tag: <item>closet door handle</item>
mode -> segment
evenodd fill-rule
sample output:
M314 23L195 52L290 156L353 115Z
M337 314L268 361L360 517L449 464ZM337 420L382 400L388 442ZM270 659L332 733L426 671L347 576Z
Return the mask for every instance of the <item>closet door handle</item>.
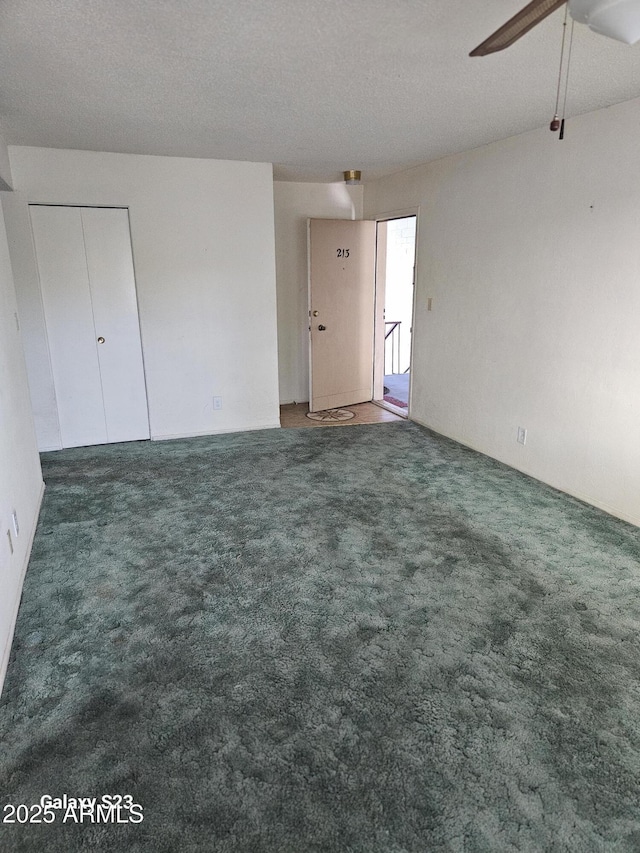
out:
M97 338L97 342L100 344L104 344L105 342L105 338L101 336Z

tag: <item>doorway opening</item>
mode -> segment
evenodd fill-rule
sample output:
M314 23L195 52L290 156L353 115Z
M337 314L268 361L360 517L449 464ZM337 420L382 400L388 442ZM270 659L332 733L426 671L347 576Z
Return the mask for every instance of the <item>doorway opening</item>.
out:
M381 219L377 223L376 303L376 321L374 375L374 402L393 412L406 418L409 414L410 398L412 340L415 277L417 214Z

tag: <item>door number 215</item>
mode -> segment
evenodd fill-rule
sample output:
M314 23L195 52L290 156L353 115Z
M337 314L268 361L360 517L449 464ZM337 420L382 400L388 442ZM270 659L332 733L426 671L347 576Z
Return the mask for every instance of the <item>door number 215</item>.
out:
M335 251L337 252L337 257L340 258L349 258L350 252L349 248L343 249L345 248L339 248Z

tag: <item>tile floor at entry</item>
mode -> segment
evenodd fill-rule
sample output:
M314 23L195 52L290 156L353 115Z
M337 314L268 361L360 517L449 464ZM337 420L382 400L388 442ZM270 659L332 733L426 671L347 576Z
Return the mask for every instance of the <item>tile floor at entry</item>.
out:
M404 419L373 403L368 402L342 407L354 412L354 417L348 420L327 422L312 420L306 417L308 410L308 403L301 403L284 405L280 407L281 428L322 427L349 426L361 424L385 423L404 420Z

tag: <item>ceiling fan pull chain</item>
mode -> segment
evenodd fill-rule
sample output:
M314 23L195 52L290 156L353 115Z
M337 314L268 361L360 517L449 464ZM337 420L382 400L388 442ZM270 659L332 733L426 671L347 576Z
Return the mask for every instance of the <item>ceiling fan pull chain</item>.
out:
M556 100L554 116L550 124L550 131L555 132L560 128L559 107L562 79L563 63L567 29L567 25L569 9L568 10L568 3L565 8L565 15L563 25L563 31L558 79Z
M574 31L575 20L572 20L571 32L570 36L569 47L565 80L565 87L562 117L559 139L564 139L565 119L568 87L572 50Z

